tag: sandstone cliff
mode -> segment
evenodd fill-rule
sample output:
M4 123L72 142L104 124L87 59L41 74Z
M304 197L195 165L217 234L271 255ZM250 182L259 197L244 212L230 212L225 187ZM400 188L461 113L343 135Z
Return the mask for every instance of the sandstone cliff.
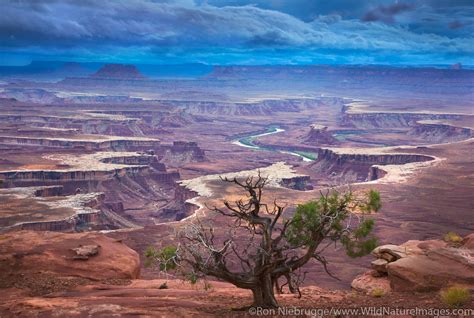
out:
M330 181L340 184L354 182L371 181L384 177L386 173L381 166L388 165L403 165L409 163L425 162L435 160L430 156L420 154L398 153L388 153L378 152L367 149L365 154L361 148L359 152L354 149L338 149L318 148L317 152L318 156L314 163L309 164L309 168L328 177Z

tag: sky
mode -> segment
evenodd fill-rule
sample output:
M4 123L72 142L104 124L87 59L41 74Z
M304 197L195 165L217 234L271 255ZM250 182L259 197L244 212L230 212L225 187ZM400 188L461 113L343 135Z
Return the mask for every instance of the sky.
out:
M407 65L474 64L474 0L414 0L410 1L366 0L119 0L0 0L2 11L0 22L0 65L23 65L35 60L87 61L156 64L203 63L217 65L307 64L376 64Z

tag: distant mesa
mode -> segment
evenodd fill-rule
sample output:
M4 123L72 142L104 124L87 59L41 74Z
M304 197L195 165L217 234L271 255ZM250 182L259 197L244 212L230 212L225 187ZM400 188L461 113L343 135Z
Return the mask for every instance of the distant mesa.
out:
M462 64L460 63L454 63L456 64L452 64L450 67L451 69L458 70L462 69Z
M90 76L91 78L100 79L116 79L131 80L135 80L146 79L146 77L139 71L135 65L119 64L107 64L102 67L95 73Z

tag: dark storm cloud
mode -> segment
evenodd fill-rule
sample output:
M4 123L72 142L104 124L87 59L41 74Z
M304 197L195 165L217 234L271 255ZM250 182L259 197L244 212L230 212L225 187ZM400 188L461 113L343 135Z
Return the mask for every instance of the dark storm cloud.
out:
M469 20L462 21L457 20L450 22L448 25L450 29L454 29L455 30L469 27L471 31L468 32L470 32L472 31L472 27L474 23L474 21L471 20L467 21Z
M161 57L185 60L215 61L230 62L286 61L295 63L338 59L350 62L365 62L367 57L383 54L390 56L431 56L435 51L439 61L444 55L465 57L473 54L472 35L468 33L469 27L450 28L450 23L457 20L460 25L469 25L471 7L451 7L442 2L409 4L385 1L345 1L314 1L318 6L304 6L310 0L278 1L254 1L255 6L243 1L216 1L124 0L80 1L66 0L18 1L8 0L4 2L0 28L0 51L15 54L70 56L143 60ZM377 18L362 19L370 12ZM307 11L305 17L301 17L302 11Z
M132 1L103 1L89 4L73 1L47 1L42 4L11 1L4 12L5 16L0 22L0 35L4 40L4 45L26 45L31 44L48 45L84 43L132 45L142 44L147 45L240 45L251 41L258 43L259 37L268 42L265 38L270 34L277 35L275 42L291 45L297 45L310 29L296 18L274 11L262 10L251 6L241 7L216 8L208 6L198 7L140 0Z
M405 3L395 3L388 6L380 6L375 8L371 10L366 13L362 20L365 21L381 21L387 23L394 23L395 21L394 17L399 13L413 9L415 7L411 4Z

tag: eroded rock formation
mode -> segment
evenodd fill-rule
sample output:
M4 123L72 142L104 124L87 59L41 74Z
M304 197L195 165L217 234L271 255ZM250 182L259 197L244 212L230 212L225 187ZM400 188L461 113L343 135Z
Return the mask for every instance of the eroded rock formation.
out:
M376 248L372 253L376 258L372 263L373 270L362 275L355 279L352 284L353 288L368 292L377 287L384 286L384 290L388 291L388 282L392 291L426 291L437 290L455 284L461 284L474 287L474 234L470 234L460 243L445 242L440 240L418 241L409 241L400 245L384 245Z
M306 136L304 138L304 142L309 144L324 145L329 145L333 144L337 142L337 139L333 137L331 133L328 131L328 127L321 125L314 124L310 126L310 130Z

